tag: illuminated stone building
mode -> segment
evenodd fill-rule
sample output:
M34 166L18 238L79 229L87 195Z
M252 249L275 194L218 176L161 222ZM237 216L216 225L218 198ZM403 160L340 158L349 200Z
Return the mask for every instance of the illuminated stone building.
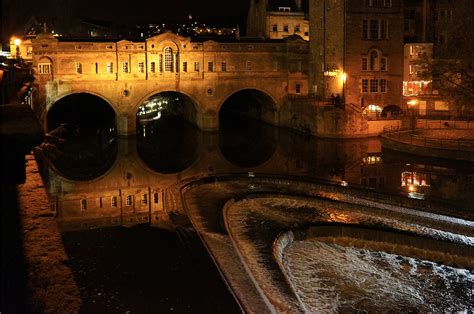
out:
M251 0L247 22L247 36L261 36L272 39L281 39L293 35L301 36L304 40L309 40L309 22L307 16L304 11L301 0Z
M369 115L389 114L390 110L401 107L402 99L403 59L403 17L402 4L400 0L367 0L339 1L319 0L310 2L310 21L312 27L310 45L311 92L324 99L337 95L344 99L346 110L352 108ZM383 112L385 107L388 112Z
M184 118L204 130L218 130L220 108L233 95L240 92L247 92L255 97L256 105L262 108L260 119L274 125L283 125L290 115L285 105L289 96L293 95L302 97L308 94L308 63L308 43L298 37L290 37L285 40L265 41L255 41L236 40L229 42L219 42L211 40L199 42L167 32L141 41L69 41L46 34L40 34L33 41L33 62L38 93L35 111L47 128L48 112L59 100L72 94L83 93L91 94L103 99L114 109L118 122L118 130L120 134L134 134L136 130L136 114L139 107L149 98L163 92L176 92L183 96L188 104Z

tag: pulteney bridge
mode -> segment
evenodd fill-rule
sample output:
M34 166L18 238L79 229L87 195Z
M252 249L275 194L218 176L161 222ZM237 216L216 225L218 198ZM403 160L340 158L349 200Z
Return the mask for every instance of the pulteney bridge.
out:
M308 43L294 35L285 40L269 41L249 41L236 39L230 42L203 41L198 43L169 32L152 37L140 42L123 40L117 42L95 41L62 41L49 34L40 34L33 41L33 63L37 87L34 108L46 131L54 128L57 121L49 114L53 108L68 105L64 100L79 94L90 94L103 100L113 109L118 133L122 135L136 134L136 117L138 108L152 97L164 92L177 92L185 103L184 118L196 125L201 129L210 131L219 129L219 112L226 103L235 103L235 97L245 95L244 99L252 99L250 112L266 122L276 125L283 125L292 118L286 105L288 97L308 94Z

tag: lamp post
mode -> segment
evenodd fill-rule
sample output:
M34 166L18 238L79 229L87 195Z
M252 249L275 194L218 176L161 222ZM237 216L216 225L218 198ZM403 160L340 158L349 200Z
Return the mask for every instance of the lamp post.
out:
M414 99L409 101L408 100L408 104L410 108L411 112L411 127L412 133L413 135L415 130L416 124L416 114L415 110L417 105L418 105L418 100Z

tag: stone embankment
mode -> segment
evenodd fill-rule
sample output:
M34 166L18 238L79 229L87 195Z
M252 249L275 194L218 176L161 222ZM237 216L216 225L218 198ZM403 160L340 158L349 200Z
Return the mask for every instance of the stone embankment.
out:
M56 223L51 206L36 163L32 155L27 155L26 160L26 182L18 186L18 198L23 238L23 248L26 260L27 276L27 287L33 312L56 313L77 313L81 305L80 293L68 264L68 259L61 240L61 236Z

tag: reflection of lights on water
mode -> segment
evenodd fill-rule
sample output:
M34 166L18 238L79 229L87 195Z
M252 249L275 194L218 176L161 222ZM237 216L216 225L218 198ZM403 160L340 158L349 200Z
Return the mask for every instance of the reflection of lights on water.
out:
M424 200L425 198L424 194L416 192L409 192L408 195L409 198Z

